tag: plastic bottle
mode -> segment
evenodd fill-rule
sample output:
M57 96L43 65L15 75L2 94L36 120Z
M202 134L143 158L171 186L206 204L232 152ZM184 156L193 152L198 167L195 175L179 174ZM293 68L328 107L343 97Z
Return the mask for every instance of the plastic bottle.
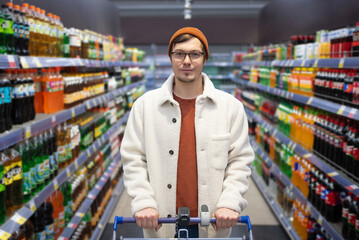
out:
M22 142L17 145L17 150L21 156L22 162L23 177L22 192L24 203L27 203L31 198L31 191L32 185L31 180L32 180L31 176L31 172L30 165L31 157L27 148L26 147L26 142Z
M352 40L353 44L352 42L352 56L355 57L359 56L359 22L357 22L356 25L356 27L353 33Z
M27 220L24 224L24 233L25 231L26 240L35 240L34 229L34 227L31 221L29 220Z
M70 57L70 38L69 36L70 30L66 28L64 28L63 46L63 57L67 58Z
M330 179L330 181L327 186L327 193L325 201L326 209L324 215L327 220L331 222L336 222L340 220L340 205L339 192L337 184L335 183L333 179Z
M1 78L2 78L0 81L2 81L4 85L4 92L3 90L4 96L4 110L5 124L6 130L10 130L12 127L11 111L12 107L11 90L11 84L10 80L8 76L8 73L10 73L10 71L7 71L7 73L2 75Z
M27 139L25 140L26 150L29 154L29 156L32 156L29 162L30 173L31 181L31 196L34 196L36 193L37 184L36 173L36 151L35 138L34 138L31 140Z
M12 169L11 171L12 164L11 159L3 152L1 152L0 155L1 162L2 162L4 167L5 185L6 206L6 216L10 216L12 214L13 210L13 188Z
M40 138L42 138L42 143L43 141L42 148L42 160L44 168L43 169L43 175L45 187L49 182L50 180L50 170L49 151L49 147L48 135L46 131L40 134Z
M20 107L22 103L20 101L21 96L22 92L22 88L21 84L20 79L17 78L17 70L14 70L13 73L14 73L12 76L13 81L12 82L12 109L11 113L12 121L14 124L21 124L23 123L23 119L22 112L19 108L19 105Z
M19 13L23 23L22 27L23 37L22 35L21 50L21 55L26 56L30 55L29 54L29 27L30 29L29 24L26 14L26 9L23 7L21 8Z
M14 37L13 24L14 20L13 15L11 11L8 6L9 5L3 4L2 7L3 16L5 20L5 27L3 27L5 31L5 41L6 53L9 54L13 54L15 53L14 44ZM8 4L12 7L12 3Z
M22 207L23 203L22 186L22 162L21 155L13 148L9 148L11 149L7 149L7 153L12 162L11 169L12 167L13 191L12 190L13 197L13 206L15 210L16 210Z
M33 77L33 75L31 72L31 70L25 70L28 83L28 104L29 102L28 109L28 119L30 120L34 120L35 118L36 113L35 108L35 85Z
M14 5L14 15L13 13L14 19L13 29L14 33L14 42L15 54L18 55L23 55L23 49L25 37L24 39L24 33L25 25L23 17L21 15L20 10L20 6L18 5Z
M46 45L45 40L44 42L45 38L43 32L43 21L40 8L36 8L34 9L35 21L35 27L34 46L34 56L43 56L43 46Z
M0 133L1 133L5 132L6 128L5 110L4 94L4 90L5 86L4 82L0 79Z
M44 219L43 203L35 212L31 218L30 219L34 227L34 231L35 237L36 240L46 240L46 233Z
M342 207L342 221L343 223L341 232L344 239L348 239L348 233L349 225L348 221L349 217L349 207L352 200L352 195L350 191L344 200Z
M4 162L3 163L4 158L2 157L2 153L0 153L0 224L3 224L5 221L7 213L6 212L6 190L5 179Z
M353 154L354 156L354 145L355 139L357 135L357 131L359 131L355 128L353 127L352 126L350 136L349 134L347 142L346 159L346 167L345 167L347 171L351 173L354 166L354 162L355 160Z
M55 218L57 219L55 222L55 239L57 239L61 234L65 226L65 211L63 205L64 198L62 192L59 190L58 190L54 192L51 202L52 203L54 208L53 216L54 220Z
M44 165L42 157L43 141L42 135L38 135L40 136L35 136L34 141L34 147L36 150L35 154L36 174L35 174L37 186L36 189L37 192L40 192L44 187Z
M44 215L44 221L46 236L46 240L54 240L55 238L55 229L53 217L53 207L51 202L46 201L43 205Z
M49 131L50 139L50 146L52 154L50 157L51 165L53 168L53 173L52 173L54 177L57 176L58 172L58 161L57 144L57 137L56 132L55 130L51 128Z
M34 11L35 7L34 6L30 6L26 3L22 3L23 11L24 11L28 26L28 37L27 42L25 45L25 47L27 43L27 48L28 52L27 55L29 55L33 56L34 54L34 49L33 51L34 43L35 25L35 20Z
M359 209L358 203L359 197L356 196L350 203L349 205L348 222L348 239L354 239L356 234L356 229L355 231L356 225L356 215Z

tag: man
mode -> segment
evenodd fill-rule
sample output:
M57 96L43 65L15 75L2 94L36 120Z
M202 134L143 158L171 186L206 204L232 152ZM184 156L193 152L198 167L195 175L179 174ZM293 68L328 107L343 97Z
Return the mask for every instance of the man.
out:
M236 224L240 212L246 207L247 201L242 197L248 191L248 178L251 173L249 166L255 158L248 139L248 127L247 120L242 104L232 96L216 89L206 74L201 72L209 54L207 39L198 28L187 27L178 30L172 37L169 43L168 53L174 73L170 76L160 89L147 92L134 103L127 125L121 148L121 153L124 170L124 182L129 196L133 199L131 205L132 211L136 218L137 225L145 229L144 233L145 237L153 237L169 238L174 237L175 227L167 224L162 226L158 224L157 217L175 217L179 207L191 207L191 217L199 217L199 209L202 204L207 204L213 217L217 218L217 223L207 228L196 225L189 226L191 236L208 237L228 237L230 233L230 228Z

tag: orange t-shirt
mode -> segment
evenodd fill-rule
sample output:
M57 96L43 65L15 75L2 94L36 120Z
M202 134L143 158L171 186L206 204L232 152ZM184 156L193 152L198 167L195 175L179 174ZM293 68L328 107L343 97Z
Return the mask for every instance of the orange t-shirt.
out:
M195 124L195 103L196 99L182 99L177 96L173 94L175 99L180 105L182 119L181 124L179 148L178 158L177 175L176 207L176 211L178 214L178 207L190 207L190 217L198 217L198 199L197 168L196 147Z

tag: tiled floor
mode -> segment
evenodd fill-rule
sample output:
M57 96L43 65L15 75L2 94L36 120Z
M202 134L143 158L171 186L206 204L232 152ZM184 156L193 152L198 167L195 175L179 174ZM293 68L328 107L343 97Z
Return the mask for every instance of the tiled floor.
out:
M266 240L281 239L289 239L286 233L271 211L258 189L252 180L250 180L250 187L248 193L244 196L248 201L248 208L240 215L249 215L252 223L254 239ZM122 194L120 199L100 240L107 240L112 238L112 228L114 216L131 216L130 205L130 199L125 190ZM140 238L143 237L142 230L133 223L118 231L117 236L123 236L127 238L132 237L136 237ZM238 226L232 230L232 237L240 237L247 233L246 226Z

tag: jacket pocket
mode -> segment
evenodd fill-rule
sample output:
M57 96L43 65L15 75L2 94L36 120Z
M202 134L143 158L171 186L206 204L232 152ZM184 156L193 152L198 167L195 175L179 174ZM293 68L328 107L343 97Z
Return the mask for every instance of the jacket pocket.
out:
M228 161L228 155L230 139L230 135L231 134L227 133L226 134L214 135L211 136L209 145L209 149L208 154L209 152L209 157L212 167L216 169L223 170L226 168Z

